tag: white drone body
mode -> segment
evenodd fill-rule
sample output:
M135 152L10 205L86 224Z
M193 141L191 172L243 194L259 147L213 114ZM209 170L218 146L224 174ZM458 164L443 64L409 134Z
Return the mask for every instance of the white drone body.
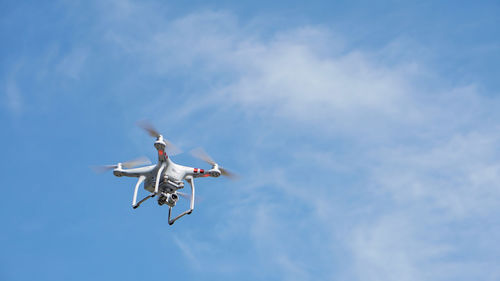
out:
M116 165L104 166L104 169L110 169L114 168L113 174L118 177L137 177L138 180L135 186L132 204L133 209L138 208L142 203L151 198L158 196L158 204L169 206L168 218L168 222L171 226L177 220L187 214L191 214L194 209L195 193L194 179L201 177L218 177L222 175L230 177L234 175L214 162L206 153L199 149L194 155L212 165L212 168L208 170L184 166L174 163L167 154L165 149L174 147L171 143L166 140L151 126L143 123L141 126L153 136L157 138L154 145L158 153L158 164L135 168L123 168L145 163L144 160L137 160L126 163L119 163ZM179 195L191 200L189 209L181 213L173 219L171 219L172 209L176 204L179 199ZM137 203L138 188L144 182L144 189L151 193ZM191 195L182 193L178 190L184 188L184 180L191 186Z

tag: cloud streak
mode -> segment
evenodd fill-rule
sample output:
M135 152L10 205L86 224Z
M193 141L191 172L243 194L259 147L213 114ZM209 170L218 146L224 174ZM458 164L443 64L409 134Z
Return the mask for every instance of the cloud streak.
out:
M490 268L490 275L482 275L479 255L467 258L469 240L476 234L489 242L499 231L486 232L485 225L465 233L473 221L498 221L500 191L497 127L492 124L499 120L494 109L499 102L478 92L476 85L450 85L441 81L441 74L432 72L432 65L423 65L417 57L379 59L384 51L394 51L397 46L371 52L344 48L345 38L335 38L339 34L323 27L307 26L275 31L259 30L253 25L239 22L235 16L226 12L202 12L172 19L160 18L154 11L138 9L139 13L151 13L153 21L144 24L150 27L138 37L126 31L127 19L118 19L115 26L126 26L110 30L107 38L123 53L140 57L139 68L158 76L192 76L193 94L175 115L185 117L210 112L209 119L222 123L234 108L247 137L253 141L247 154L272 151L275 162L249 157L246 164L254 168L251 181L244 182L232 211L223 216L229 223L219 223L227 232L245 237L259 256L267 258L267 273L277 267L284 279L344 278L358 280L418 280L465 279L449 269L463 268L463 276L492 277L500 273ZM222 233L211 241L215 244L221 244L229 234ZM491 253L496 246L491 249L479 246L472 251ZM284 145L293 146L293 153L280 148ZM308 146L296 139L314 140ZM273 165L282 162L281 170ZM168 104L168 96L161 104ZM184 250L188 259L193 257Z
M10 112L16 116L22 113L24 106L24 99L21 91L18 85L17 79L17 74L22 67L22 63L17 63L12 69L6 79L4 86L4 90L5 96L4 94L5 105Z

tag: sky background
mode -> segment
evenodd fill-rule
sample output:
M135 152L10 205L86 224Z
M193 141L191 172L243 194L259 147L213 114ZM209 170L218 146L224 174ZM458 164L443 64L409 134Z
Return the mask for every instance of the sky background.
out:
M0 106L2 191L0 245L0 280L385 280L500 280L500 129L499 96L500 78L500 4L496 1L192 1L103 1L0 1ZM144 155L156 161L153 140L136 126L137 120L149 119L166 137L186 151L201 145L220 163L241 175L240 181L207 178L195 182L200 199L193 213L170 226L167 222L168 208L149 201L136 210L130 208L135 180L91 172L90 165L117 163ZM186 153L172 157L177 163L203 168L208 166ZM181 201L176 213L188 206Z

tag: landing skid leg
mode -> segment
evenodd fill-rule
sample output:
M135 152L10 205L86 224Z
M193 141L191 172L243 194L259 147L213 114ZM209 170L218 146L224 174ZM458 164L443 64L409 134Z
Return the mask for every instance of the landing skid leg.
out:
M135 187L133 199L132 206L134 209L138 207L138 205L136 205L138 189L140 185L145 179L146 177L142 175L141 175L138 180Z
M190 184L191 188L190 208L186 211L185 211L173 219L171 219L172 207L169 207L168 220L169 225L171 225L177 220L187 214L191 214L194 209L195 191L194 182L192 178L187 178L186 181Z
M154 193L151 193L151 194L147 196L141 200L135 205L133 205L134 210L135 209L138 208L141 204L150 198L154 197L155 196Z
M164 163L162 163L158 171L155 184L155 190L153 195L154 197L157 193L158 195L159 187L160 177L162 172L165 167L166 164Z

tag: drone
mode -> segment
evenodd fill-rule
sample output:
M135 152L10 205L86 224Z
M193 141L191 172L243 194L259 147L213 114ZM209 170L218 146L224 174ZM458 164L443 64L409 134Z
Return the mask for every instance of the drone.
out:
M144 202L149 199L157 196L157 201L160 206L165 205L169 206L168 217L168 223L171 225L180 218L193 212L195 200L195 191L194 178L212 177L216 178L222 175L232 179L236 178L235 174L220 166L201 148L190 151L192 155L202 160L212 166L208 170L179 165L173 162L171 158L167 155L167 151L172 151L181 152L178 148L165 138L150 124L144 121L137 124L148 132L150 136L155 137L154 147L156 148L158 155L158 160L157 164L153 164L146 158L142 158L114 165L110 165L95 167L96 171L101 172L113 169L113 174L118 177L134 177L138 178L137 182L135 186L132 204L133 209L137 209ZM189 209L179 214L175 218L171 219L172 209L176 204L180 196L190 200ZM143 183L144 189L150 193L137 203L138 188ZM191 194L186 194L179 191L184 188L184 180L191 186ZM136 166L148 165L141 167Z

